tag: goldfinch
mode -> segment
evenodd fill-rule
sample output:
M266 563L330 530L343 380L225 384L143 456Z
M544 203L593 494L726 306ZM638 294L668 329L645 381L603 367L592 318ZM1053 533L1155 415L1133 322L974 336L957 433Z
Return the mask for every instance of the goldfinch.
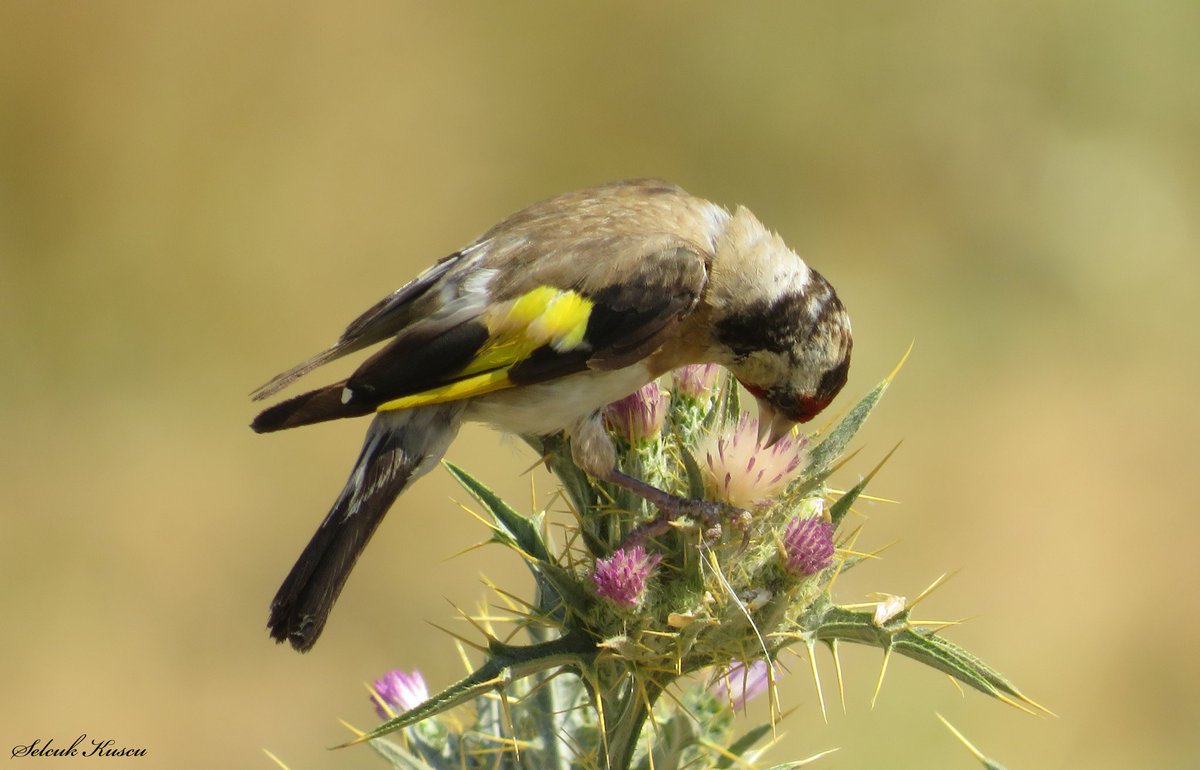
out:
M270 432L329 420L374 414L361 451L343 490L272 601L268 626L272 637L305 652L314 645L355 562L398 494L439 462L464 421L482 422L519 435L567 434L575 463L592 476L629 488L669 514L693 504L616 470L615 448L603 424L600 410L674 368L710 362L725 366L756 399L767 446L826 407L846 382L852 341L849 319L832 286L744 208L728 211L662 180L642 179L612 183L550 198L513 214L465 248L446 257L355 319L332 346L271 380L252 394L256 400L271 396L320 365L381 342L387 342L345 380L291 398L262 411L251 424L256 432Z

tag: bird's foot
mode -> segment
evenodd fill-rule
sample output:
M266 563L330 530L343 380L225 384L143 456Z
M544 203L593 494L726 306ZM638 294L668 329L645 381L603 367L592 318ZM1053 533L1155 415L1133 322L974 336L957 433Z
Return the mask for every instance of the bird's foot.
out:
M748 530L749 515L746 511L724 503L714 501L686 498L671 494L614 469L607 480L636 494L659 509L660 513L654 520L639 525L626 536L622 547L628 548L642 543L648 539L666 533L675 521L685 517L701 522L705 542L713 542L720 538L722 531L722 522L729 519L736 527Z

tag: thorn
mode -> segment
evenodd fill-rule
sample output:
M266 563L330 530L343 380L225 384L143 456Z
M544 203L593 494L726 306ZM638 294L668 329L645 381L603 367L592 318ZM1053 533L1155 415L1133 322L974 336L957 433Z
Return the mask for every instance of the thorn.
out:
M455 646L458 652L461 662L462 662L467 673L470 674L474 669L468 658L463 644L459 639L455 638Z
M709 561L711 568L725 589L729 597L741 611L746 618L755 634L763 653L768 666L768 677L774 677L774 666L765 640L749 612L721 571L714 551L701 541L701 547L705 558L701 562Z
M789 767L803 767L815 762L840 750L839 746L816 754L802 760L796 762L788 763Z
M994 766L995 764L992 760L985 755L975 746L955 727L943 716L935 711L935 715L977 760L988 766Z
M843 714L847 714L846 701L844 689L844 682L839 650L839 640L833 639L828 642L831 652L835 667L836 678L838 685L839 693Z
M859 494L858 499L870 502L878 503L899 505L902 501L868 494L864 493Z
M906 362L915 345L915 339L910 342L910 345L903 355L900 360L885 379L885 382L890 383L895 377Z
M911 629L922 634L936 634L946 628L954 627L965 623L973 618L967 618L956 620L915 620L910 617L908 622Z
M449 598L444 597L447 602L459 615L471 625L490 643L498 642L500 641L494 634L490 628L479 622L465 611L456 605Z
M1031 716L1043 716L1038 711L1000 691L996 691L993 696L1002 702L1015 708ZM1052 716L1057 716L1047 710L1041 709ZM1028 701L1031 705L1036 706L1032 701Z
M771 722L773 741L779 740L778 725L782 718L775 672L774 662L767 657L768 669L767 675L768 679L768 697L769 711Z
M809 639L806 643L810 668L815 686L821 710L823 721L828 725L828 720L825 701L823 695L822 687L818 668L815 655L815 642Z
M957 575L960 570L955 570L954 572L948 573L944 573L936 579L911 602L907 605L909 609L913 608L920 602L952 577Z
M263 749L263 752L274 762L281 768L284 770L289 770L286 764L278 757L267 749Z
M381 697L374 687L364 681L363 685L368 691L371 698L387 715L389 719L395 718L397 715L388 702Z
M1023 701L1029 704L1039 710L1045 715L1059 719L1059 715L1046 707L1033 700L1027 696L1013 688L1015 694Z
M884 649L884 654L879 676L876 685L871 701L870 708L874 709L883 684L887 669L888 663L892 653L892 648L890 645Z
M454 639L459 643L463 644L483 653L488 653L488 647L480 645L450 630L430 621L425 621L431 626L445 633Z
M510 735L516 736L515 727L512 716L510 705L505 688L498 688L497 692L499 696L501 704L501 710L504 716ZM519 742L515 739L510 739L504 742L511 742L512 749L518 764L520 764L520 747Z
M353 733L355 734L356 738L360 739L367 734L366 732L357 728L348 722L342 719L337 720L345 727Z
M477 512L472 508L456 499L451 498L451 502L465 512L493 531L499 532L501 531L494 523L489 521L482 515Z

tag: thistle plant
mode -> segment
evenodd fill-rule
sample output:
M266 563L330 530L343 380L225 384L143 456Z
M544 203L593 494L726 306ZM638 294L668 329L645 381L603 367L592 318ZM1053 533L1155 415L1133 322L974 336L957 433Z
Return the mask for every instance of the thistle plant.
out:
M1039 708L998 672L939 634L946 624L912 620L911 605L895 596L871 605L840 605L832 595L837 575L868 560L854 545L860 530L843 531L847 515L879 467L840 494L830 486L830 475L844 463L843 452L891 382L888 376L837 422L810 436L792 435L765 450L758 445L756 420L740 411L735 383L712 368L689 367L611 406L606 414L623 470L677 495L718 501L728 507L719 524L683 518L647 528L658 512L635 495L585 475L572 463L569 448L561 437L527 438L562 485L549 509L521 514L463 468L446 466L483 509L490 539L522 560L534 577L533 597L494 589L511 611L512 628L498 631L492 618L471 619L481 638L463 638L483 659L469 675L430 697L420 676L396 671L375 683L371 699L386 721L350 742L367 742L396 768L596 768L672 770L685 767L729 767L756 763L772 733L770 724L736 730L735 713L760 692L768 698L772 721L778 717L779 655L790 648L813 661L819 646L831 650L841 684L840 644L877 646L884 654L883 673L893 653L914 659L996 699L1033 712Z

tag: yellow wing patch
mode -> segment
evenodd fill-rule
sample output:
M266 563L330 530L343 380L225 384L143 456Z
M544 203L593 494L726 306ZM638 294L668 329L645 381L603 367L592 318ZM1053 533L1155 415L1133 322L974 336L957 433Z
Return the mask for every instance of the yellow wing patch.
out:
M392 400L377 407L377 411L401 410L421 406L447 402L484 394L510 386L506 369L486 372L418 393Z
M537 349L547 345L560 353L576 349L583 343L593 305L592 301L573 291L540 286L507 303L488 309L482 318L489 332L488 339L459 375L461 379L418 393L392 400L379 406L378 411L405 409L463 399L511 387L507 370L529 357Z

